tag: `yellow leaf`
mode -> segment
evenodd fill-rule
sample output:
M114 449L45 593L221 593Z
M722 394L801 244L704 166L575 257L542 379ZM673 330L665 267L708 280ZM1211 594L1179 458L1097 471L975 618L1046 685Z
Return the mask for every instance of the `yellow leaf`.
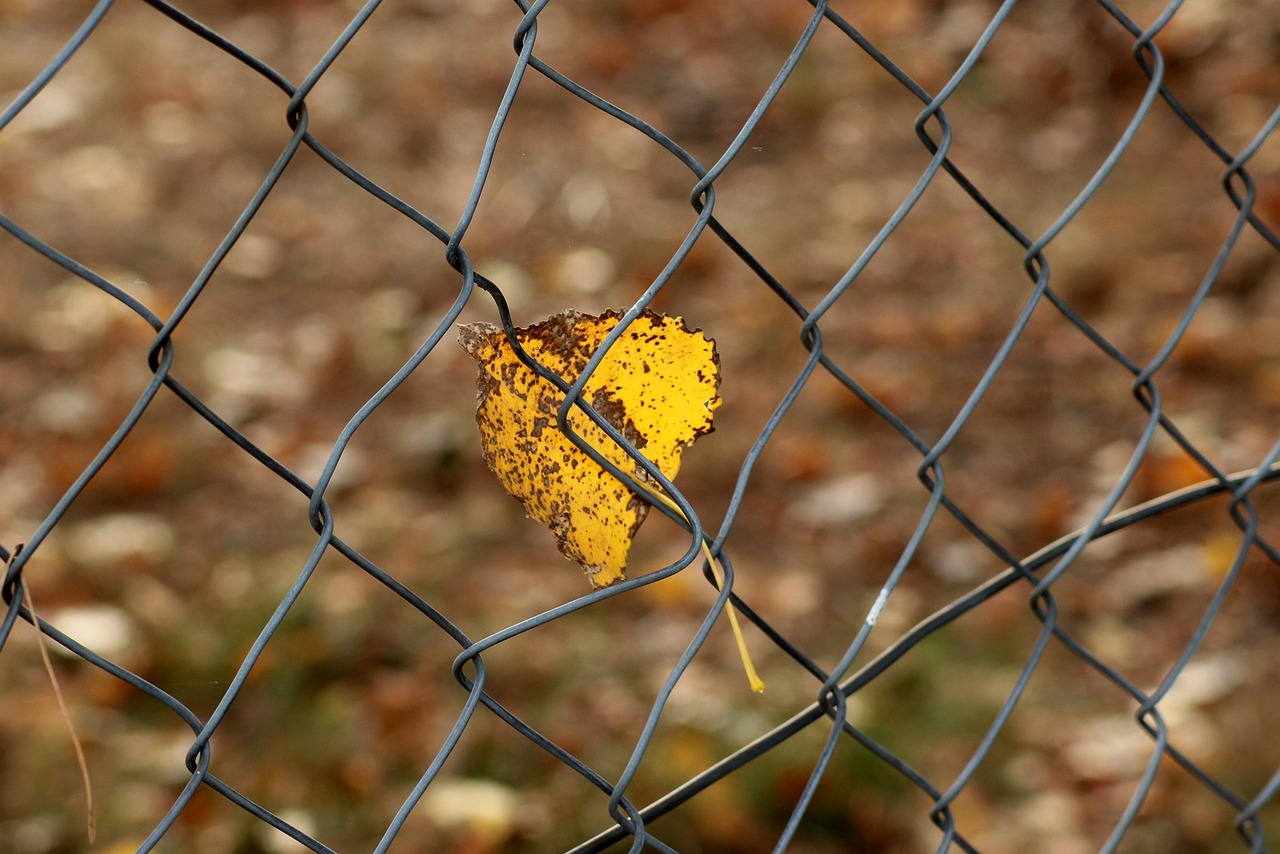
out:
M520 362L501 328L480 322L460 327L460 343L479 363L477 422L483 439L483 456L506 490L520 500L531 517L551 527L563 555L581 565L593 585L601 588L624 578L631 542L650 506L569 441L557 426L557 414L565 394ZM677 473L684 448L712 430L713 411L718 407L719 362L713 342L681 320L647 311L640 315L611 347L584 387L583 399L670 479ZM569 310L515 333L521 345L533 359L572 384L622 315L611 310L598 317ZM567 416L571 428L608 460L643 485L649 480L639 465L576 407Z

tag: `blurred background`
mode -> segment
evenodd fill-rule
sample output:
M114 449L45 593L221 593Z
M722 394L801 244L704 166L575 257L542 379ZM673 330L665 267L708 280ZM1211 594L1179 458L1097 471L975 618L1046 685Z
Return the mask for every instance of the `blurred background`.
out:
M141 3L120 3L33 103L0 133L0 213L169 316L290 139L284 94L254 71ZM40 614L207 717L316 542L304 499L164 390L26 567ZM304 146L175 334L174 376L261 448L313 482L345 423L441 322L461 284L436 239L347 181ZM387 589L335 554L323 560L214 737L212 773L338 851L370 851L453 725L467 696L449 672L459 647ZM484 467L474 423L475 367L450 334L357 433L327 494L339 535L477 639L588 592L586 580ZM696 220L690 171L656 144L530 71L522 83L464 247L526 326L568 307L588 312L631 305L665 266ZM761 454L727 545L740 595L824 668L846 650L927 506L918 451L839 383L818 371ZM716 217L801 301L813 307L854 263L929 164L912 124L922 104L832 26L823 25L778 99L716 185ZM428 1L383 4L307 98L311 132L347 162L448 229L457 224L514 60L515 3ZM929 443L943 436L1032 292L1019 245L942 175L821 323L827 353ZM1099 4L1020 3L945 107L954 129L952 160L1024 234L1041 234L1083 188L1131 120L1147 86L1127 34ZM1119 477L1147 422L1127 372L1045 303L944 461L948 495L1015 554L1028 554L1086 523ZM124 418L152 377L145 354L155 332L107 296L7 235L0 239L0 543L27 539ZM97 802L98 844L88 846L76 762L29 627L20 623L0 654L0 850L22 854L134 851L182 790L191 731L160 704L70 655L53 660L86 750ZM709 167L733 140L808 22L807 3L553 2L539 15L536 56L659 129ZM1183 314L1237 215L1220 182L1224 164L1159 102L1115 170L1048 250L1054 291L1137 364L1154 359ZM1055 643L988 758L952 807L960 830L981 852L1095 852L1119 819L1153 750L1130 699ZM484 653L492 695L611 780L623 770L657 691L715 598L696 569L574 613ZM1163 515L1091 545L1054 589L1063 626L1127 678L1152 691L1183 650L1242 541L1220 498ZM1280 265L1273 247L1247 229L1157 381L1168 416L1224 472L1257 466L1277 438L1280 421ZM716 339L723 365L718 429L687 452L678 483L712 532L723 520L743 458L806 361L796 315L708 232L653 304ZM1040 627L1017 585L933 636L850 700L850 719L945 790L970 758L1025 662ZM481 710L392 851L563 851L612 824L599 791ZM1163 705L1175 745L1247 802L1280 766L1277 568L1254 550L1199 652ZM752 628L746 634L768 692L751 695L723 620L676 689L628 798L644 805L811 703L818 685ZM1189 2L1157 38L1171 91L1227 152L1240 152L1280 101L1280 3ZM791 852L935 850L930 799L848 738L834 756ZM652 825L680 852L770 851L809 775L827 729L817 725ZM930 93L945 85L998 8L996 2L898 0L833 6ZM360 8L355 2L183 0L182 8L298 84ZM1005 568L952 518L937 517L858 664L928 614ZM1167 761L1120 851L1239 852L1231 807ZM0 98L7 106L77 29L92 4L0 0ZM303 850L213 792L201 790L156 850L256 854ZM1121 507L1206 479L1205 471L1163 439L1144 460ZM631 575L668 565L686 549L679 530L654 513L632 550ZM1280 141L1269 139L1250 163L1261 221L1280 228ZM1280 538L1274 487L1255 491L1262 536ZM460 320L495 320L492 301L478 291ZM1156 20L1160 3L1121 4L1141 27Z

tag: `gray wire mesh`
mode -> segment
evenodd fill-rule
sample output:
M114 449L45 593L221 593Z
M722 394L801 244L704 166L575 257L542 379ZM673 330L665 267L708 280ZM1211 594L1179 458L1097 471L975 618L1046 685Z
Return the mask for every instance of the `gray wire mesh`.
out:
M1274 478L1280 473L1279 249L1275 4L968 3L955 5L419 4L404 8L285 3L239 8L100 2L81 21L0 5L9 105L0 117L0 224L4 227L3 489L3 850L80 850L72 754L42 728L50 689L21 630L27 581L87 744L105 850L610 850L1265 851L1275 832L1277 617ZM656 570L591 594L481 469L467 418L475 377L452 339L460 318L487 318L512 331L564 306L676 311L719 341L725 364L721 434L692 450L679 487L651 471L685 511L683 540L638 547ZM747 692L722 625L726 598L746 616L769 692ZM720 594L697 570L704 538L730 577Z

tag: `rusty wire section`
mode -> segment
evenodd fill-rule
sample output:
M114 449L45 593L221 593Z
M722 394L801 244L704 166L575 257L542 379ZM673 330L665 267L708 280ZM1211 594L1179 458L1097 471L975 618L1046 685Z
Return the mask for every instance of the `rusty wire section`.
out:
M1126 39L1130 62L1147 80L1093 174L1044 227L1033 228L994 202L953 152L971 130L947 115L959 87L982 74L985 53L1017 6L1012 0L994 8L943 84L926 90L859 30L857 5L839 13L822 1L796 18L790 50L767 55L780 64L727 146L711 157L693 155L678 139L561 71L540 52L540 37L554 37L557 56L568 48L552 3L520 4L509 33L515 53L459 217L438 222L402 199L431 194L430 187L385 187L347 163L313 126L308 98L381 5L369 2L303 77L288 78L178 6L151 0L155 28L179 27L279 89L277 106L290 134L252 196L179 301L161 310L3 212L0 221L9 236L148 324L155 336L137 355L152 377L137 388L135 404L38 524L22 531L2 519L5 610L0 645L33 620L22 599L24 578L39 592L42 549L75 501L94 494L95 479L153 407L184 405L308 502L313 547L273 612L257 623L214 708L199 714L158 685L83 643L53 621L39 623L46 636L189 728L183 778L137 851L164 850L190 805L217 795L313 852L332 851L324 838L272 803L258 803L219 762L219 743L245 735L245 725L228 727L259 666L322 562L338 555L416 609L423 628L417 643L456 647L452 673L462 702L452 724L420 755L406 757L418 775L367 850L390 851L433 783L449 775L451 753L476 721L510 729L592 786L601 832L573 850L674 851L662 821L721 780L769 773L768 758L797 750L808 776L793 782L768 839L745 840L743 850L804 850L814 800L840 754L905 783L928 842L939 851L985 849L954 804L963 797L1019 717L1020 703L1048 656L1069 656L1102 681L1147 739L1147 758L1110 817L1102 851L1123 850L1160 775L1176 774L1196 788L1235 832L1210 850L1274 850L1276 827L1263 819L1280 784L1280 769L1263 777L1232 777L1182 745L1176 717L1165 710L1251 560L1275 587L1280 554L1264 535L1267 483L1280 473L1280 429L1272 423L1271 450L1244 471L1231 471L1200 446L1165 406L1160 379L1245 239L1280 250L1275 224L1260 211L1251 162L1273 137L1280 111L1263 120L1249 143L1229 151L1196 120L1169 85L1159 38L1182 4L1147 12L1144 26L1111 1L1077 5L1111 35ZM569 601L481 638L469 637L432 595L403 580L405 567L378 564L340 536L343 515L330 507L340 461L377 408L434 365L433 357L451 346L459 314L471 307L511 328L528 322L510 310L502 276L469 253L468 233L485 207L487 181L499 152L521 143L505 127L514 105L532 83L539 98L575 99L686 171L690 225L684 237L632 296L630 318L672 289L696 246L712 243L733 254L752 294L767 292L795 318L772 333L803 348L803 361L741 460L719 524L703 519L675 484L663 483L692 522L687 553L662 571ZM667 670L618 767L594 767L499 701L503 684L486 669L486 656L519 636L680 572L698 573L696 542L705 537L733 581L740 506L751 498L757 463L807 387L822 375L826 395L835 387L918 455L919 516L885 565L848 568L872 595L847 598L862 610L837 627L835 653L817 657L768 620L765 603L731 598L773 646L765 678L784 686L787 669L808 673L811 691L791 698L789 716L660 796L636 794L636 776L671 759L654 741L671 698L723 613L713 595ZM238 418L184 383L183 342L200 335L200 300L217 288L219 268L288 180L309 149L356 193L386 206L417 228L454 272L452 303L434 315L403 362L336 434L317 478L306 480L237 429ZM717 218L717 182L758 143L761 124L817 38L840 41L849 59L915 99L919 169L865 239L848 239L844 272L803 296L753 252L751 241ZM1137 423L1127 457L1077 531L1027 555L979 520L983 514L948 488L951 455L1035 321L1048 315L1129 380ZM985 366L945 422L923 431L895 409L900 396L863 384L859 360L837 344L823 323L839 306L857 303L862 278L926 193L942 185L998 228L1004 248L1021 255L1022 304L989 340ZM1220 207L1231 214L1216 256L1203 261L1198 288L1176 296L1181 309L1144 360L1128 354L1056 288L1052 269L1060 236L1103 189L1145 125L1175 122L1221 165ZM1055 594L1093 543L1193 505L1208 507L1236 531L1221 570L1155 682L1135 681L1090 639L1074 631ZM945 776L915 767L913 756L860 728L853 702L936 633L976 615L1006 591L1015 592L1038 623L1000 700L964 743L964 755ZM944 520L1006 569L983 579L917 624L873 643L878 624L912 573L927 533ZM0 115L0 159L7 127L33 105L115 10L103 0ZM1136 504L1126 498L1155 447L1171 448L1192 462L1201 482ZM1259 744L1277 740L1273 716L1252 736ZM1265 286L1265 264L1237 273ZM712 298L727 310L739 296L727 288ZM23 703L22 695L6 687L3 703ZM1023 471L1029 491L1042 472ZM697 318L713 334L715 318ZM735 705L754 701L744 690ZM1180 175L1166 176L1175 193Z

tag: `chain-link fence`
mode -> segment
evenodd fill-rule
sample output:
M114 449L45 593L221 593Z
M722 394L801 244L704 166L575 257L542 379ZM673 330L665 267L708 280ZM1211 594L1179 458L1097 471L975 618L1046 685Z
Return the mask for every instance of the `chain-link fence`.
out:
M6 851L564 850L748 851L1274 851L1280 770L1277 504L1268 482L1280 472L1280 148L1276 144L1280 10L1274 3L685 3L367 3L161 3L103 3L87 11L0 2L0 223L9 235L0 250L0 554L6 561L0 664L0 848ZM639 532L629 581L594 592L484 469L474 428L475 368L454 341L461 319L525 326L564 308L664 310L717 339L723 366L718 432L690 450L677 487L689 524L656 517ZM80 771L35 641L32 601L91 776L97 843L86 843ZM731 590L768 691L755 697L741 675L721 606ZM720 595L697 557L703 536L730 578Z

